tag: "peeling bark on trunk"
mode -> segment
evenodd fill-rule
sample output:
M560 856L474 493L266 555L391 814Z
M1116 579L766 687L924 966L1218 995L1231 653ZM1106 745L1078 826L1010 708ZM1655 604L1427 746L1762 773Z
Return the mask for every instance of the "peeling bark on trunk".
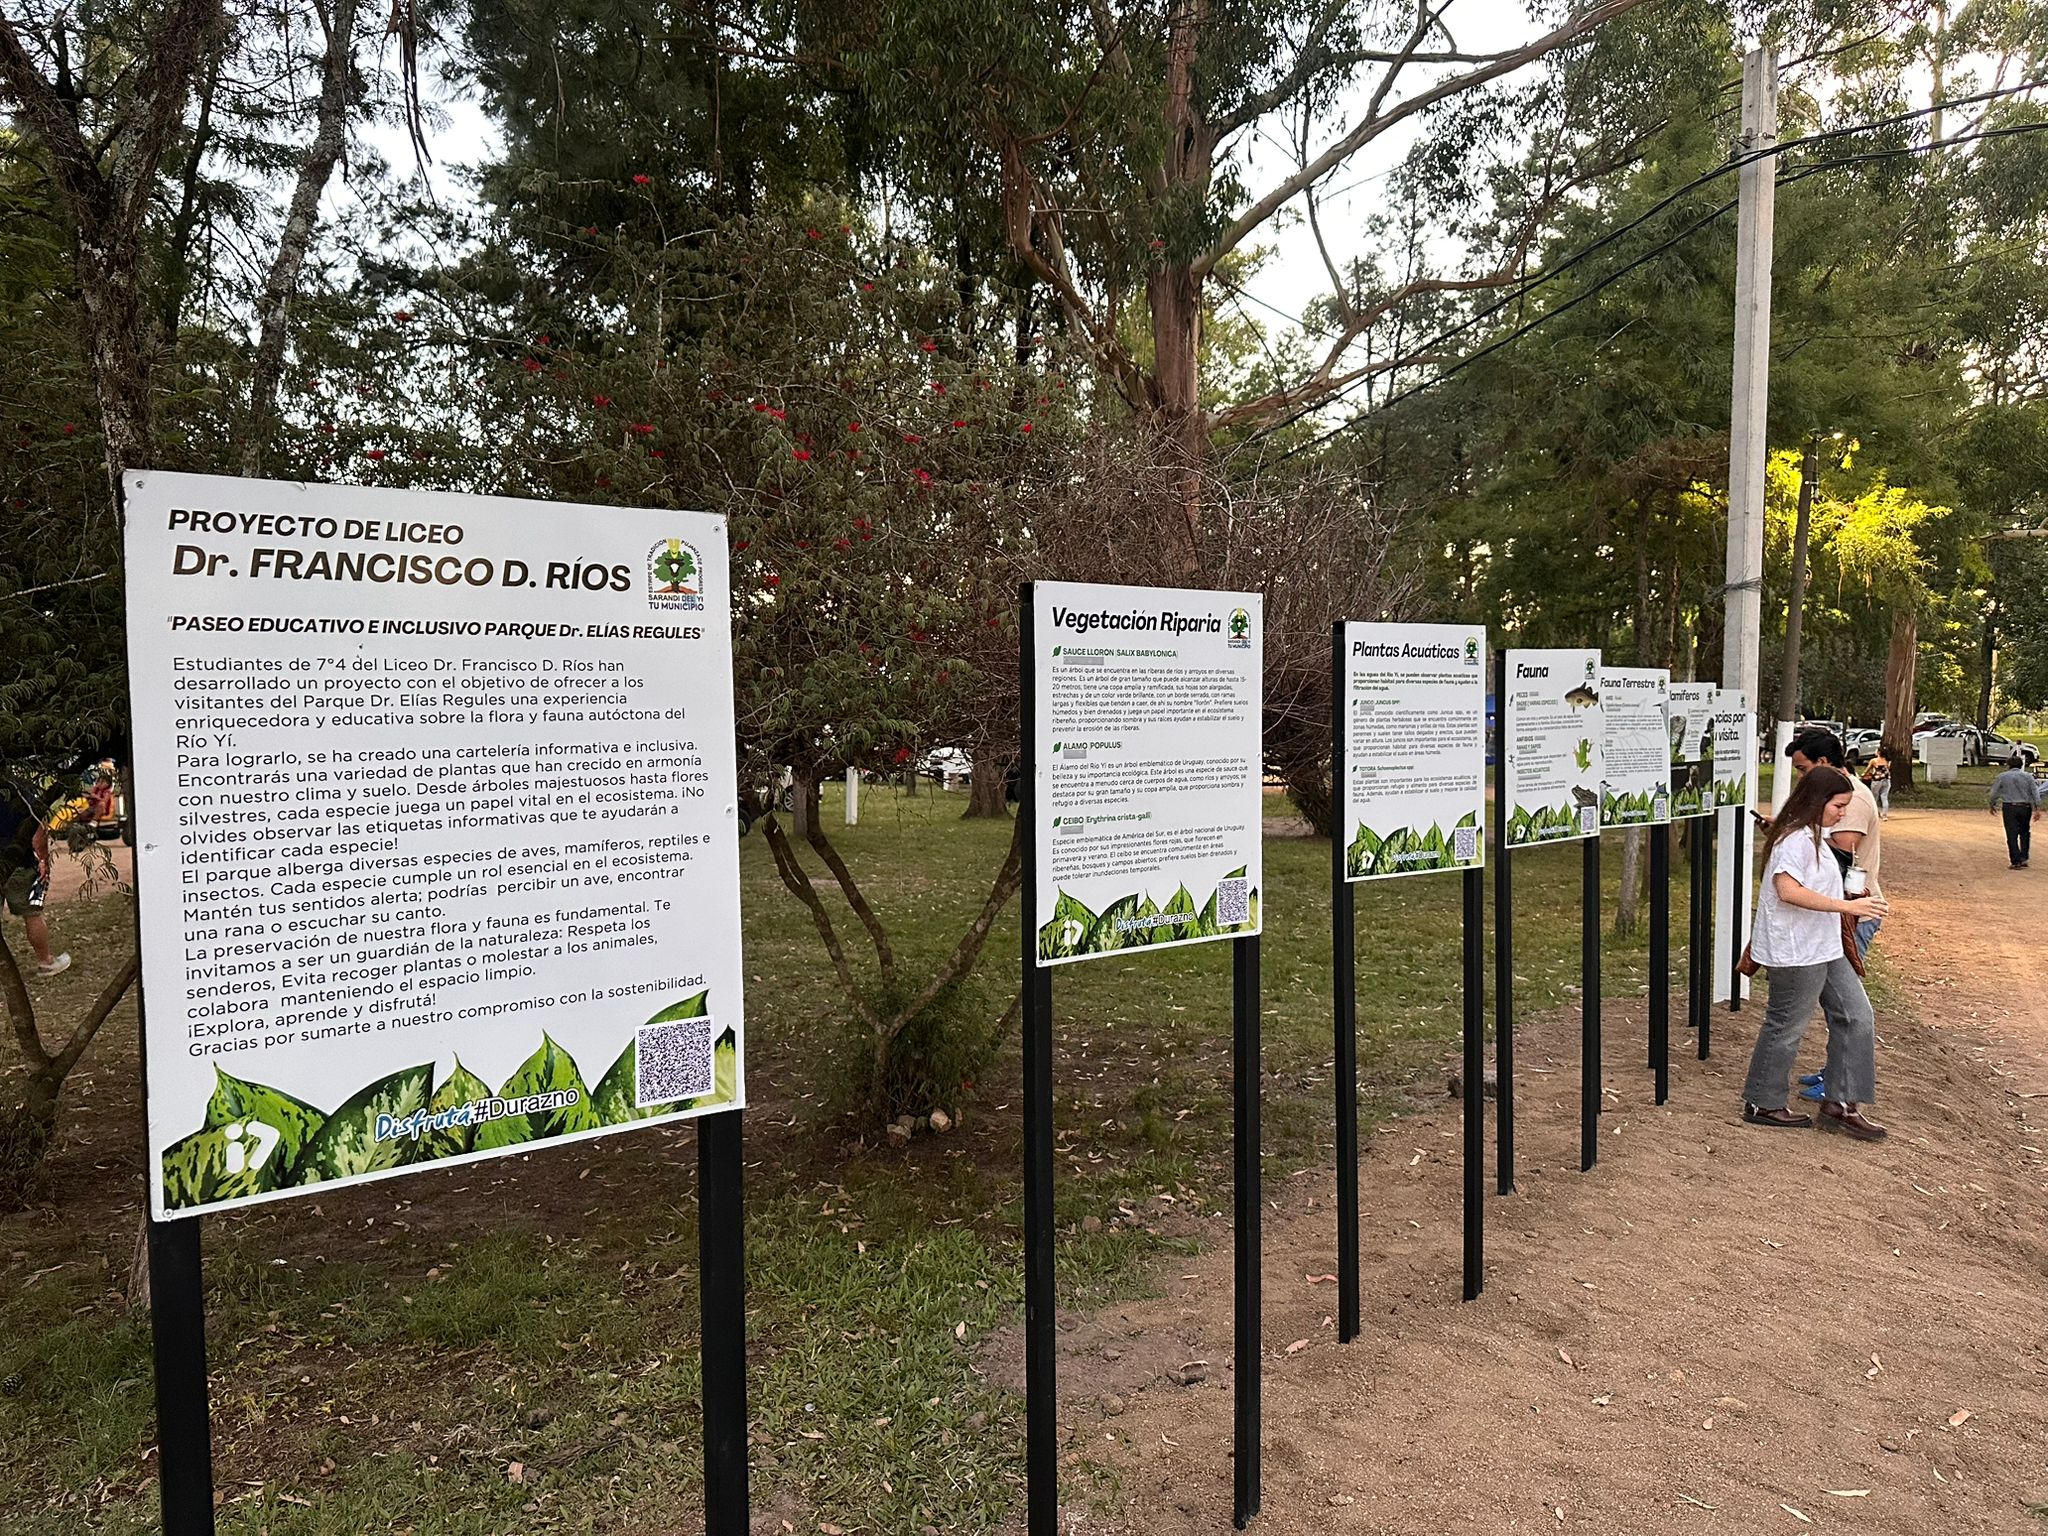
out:
M249 405L242 446L241 473L259 476L275 425L277 398L289 328L289 312L318 221L319 203L344 148L346 115L352 93L354 29L358 0L337 0L331 14L316 0L315 9L328 33L314 136L302 160L280 240L259 302L260 336L252 364Z
M137 52L137 63L112 119L121 126L110 143L87 143L68 80L62 89L45 79L21 42L13 19L0 14L0 85L19 105L16 122L48 150L57 187L74 230L73 260L79 295L80 330L100 409L109 490L118 505L121 469L147 467L154 462L151 427L148 326L143 299L144 226L163 156L179 126L197 65L222 23L221 0L180 0L166 7ZM67 19L60 10L55 22L60 58Z
M1912 605L1902 605L1894 611L1885 675L1886 711L1882 746L1892 766L1894 790L1911 790L1915 772L1912 754L1912 727L1917 708L1917 611Z

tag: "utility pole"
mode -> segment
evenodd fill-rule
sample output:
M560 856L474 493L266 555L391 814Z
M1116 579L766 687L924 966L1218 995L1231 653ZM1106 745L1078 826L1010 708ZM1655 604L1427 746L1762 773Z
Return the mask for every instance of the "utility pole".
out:
M1807 584L1810 520L1814 489L1819 473L1819 432L1810 433L1802 469L1797 508L1773 756L1778 768L1774 773L1771 806L1774 819L1789 796L1792 776L1786 769L1786 754L1800 710L1800 665L1803 623L1803 607Z
M1760 636L1770 319L1774 225L1775 158L1778 86L1776 53L1757 48L1744 57L1742 80L1740 156L1735 317L1722 686L1742 690L1752 710L1759 708ZM1742 891L1741 931L1748 932L1754 824L1743 807L1721 812L1722 834L1718 840L1721 889ZM1717 901L1713 972L1717 998L1728 1000L1735 960L1729 902Z

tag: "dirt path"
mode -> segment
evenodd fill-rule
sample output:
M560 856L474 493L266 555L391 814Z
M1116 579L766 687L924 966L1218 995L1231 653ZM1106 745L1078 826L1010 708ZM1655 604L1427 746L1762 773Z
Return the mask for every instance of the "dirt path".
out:
M1682 1027L1670 1106L1650 1106L1641 1000L1608 1000L1608 1101L1599 1169L1576 1172L1576 1017L1525 1025L1518 1117L1521 1192L1488 1205L1487 1292L1471 1305L1458 1300L1458 1116L1434 1111L1399 1123L1368 1149L1362 1174L1366 1337L1347 1348L1335 1343L1333 1284L1334 1183L1325 1165L1283 1183L1267 1213L1264 1507L1254 1531L1399 1533L1872 1531L1905 1533L2048 1532L2048 1397L2048 1097L2048 1029L2048 948L2015 930L2016 894L2048 873L2008 872L1995 825L1964 813L1899 811L1888 825L1886 872L1895 918L1880 942L1896 1007L1880 1003L1879 1114L1895 1134L1879 1148L1813 1133L1766 1133L1739 1124L1737 1099L1761 1004L1715 1016L1713 1060L1697 1062ZM1163 1297L1076 1321L1062 1342L1068 1531L1224 1533L1230 1524L1231 1258L1226 1231L1167 1280ZM1117 1494L1112 1514L1090 1508L1091 1467ZM1805 1053L1818 1066L1821 1028Z

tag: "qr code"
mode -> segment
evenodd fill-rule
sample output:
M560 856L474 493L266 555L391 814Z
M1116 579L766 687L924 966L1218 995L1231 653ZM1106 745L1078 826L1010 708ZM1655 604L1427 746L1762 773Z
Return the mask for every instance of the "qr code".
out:
M642 1025L638 1031L635 1058L635 1105L643 1110L709 1094L714 1088L713 1020L706 1016Z
M1249 882L1247 878L1229 878L1219 882L1216 893L1217 922L1219 926L1232 926L1247 923L1250 917L1249 894Z
M1596 835L1600 829L1599 810L1597 806L1582 806L1580 810L1580 827L1582 835Z
M1475 827L1461 827L1453 829L1453 860L1458 863L1470 863L1477 859L1479 852L1479 830Z

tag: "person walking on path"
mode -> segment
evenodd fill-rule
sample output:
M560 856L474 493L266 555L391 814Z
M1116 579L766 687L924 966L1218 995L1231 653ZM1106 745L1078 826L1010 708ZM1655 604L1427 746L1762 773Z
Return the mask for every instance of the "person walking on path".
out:
M1888 819L1892 776L1891 764L1880 748L1865 769L1864 780L1871 791L1878 807L1879 820Z
M68 969L72 962L69 953L54 953L44 912L50 876L49 825L43 817L35 813L19 787L0 785L0 883L0 896L7 910L21 918L41 978L53 977Z
M2007 769L1994 780L1989 795L1991 815L2002 815L2011 869L2027 868L2030 856L2031 824L2041 818L2041 793L2039 784L2026 769L2023 757L2017 752L2009 759Z
M1855 778L1848 769L1846 752L1840 738L1824 728L1808 728L1797 733L1786 750L1793 768L1802 775L1820 763L1832 767L1849 780L1853 798L1848 808L1826 836L1840 863L1846 880L1852 888L1859 882L1848 872L1860 868L1862 889L1853 894L1884 895L1879 876L1882 856L1881 807L1872 789ZM1868 918L1856 923L1858 958L1865 959L1882 924L1881 918Z
M1826 831L1838 823L1853 801L1853 780L1836 768L1819 763L1803 774L1763 841L1765 865L1751 948L1755 962L1769 971L1766 1010L1744 1084L1744 1122L1768 1128L1804 1128L1815 1122L1787 1107L1789 1077L1817 1002L1827 1018L1828 1034L1820 1124L1860 1140L1881 1141L1888 1133L1862 1113L1875 1092L1874 1017L1862 980L1844 948L1842 916L1882 919L1888 908L1880 896L1844 899L1842 867L1822 842Z

